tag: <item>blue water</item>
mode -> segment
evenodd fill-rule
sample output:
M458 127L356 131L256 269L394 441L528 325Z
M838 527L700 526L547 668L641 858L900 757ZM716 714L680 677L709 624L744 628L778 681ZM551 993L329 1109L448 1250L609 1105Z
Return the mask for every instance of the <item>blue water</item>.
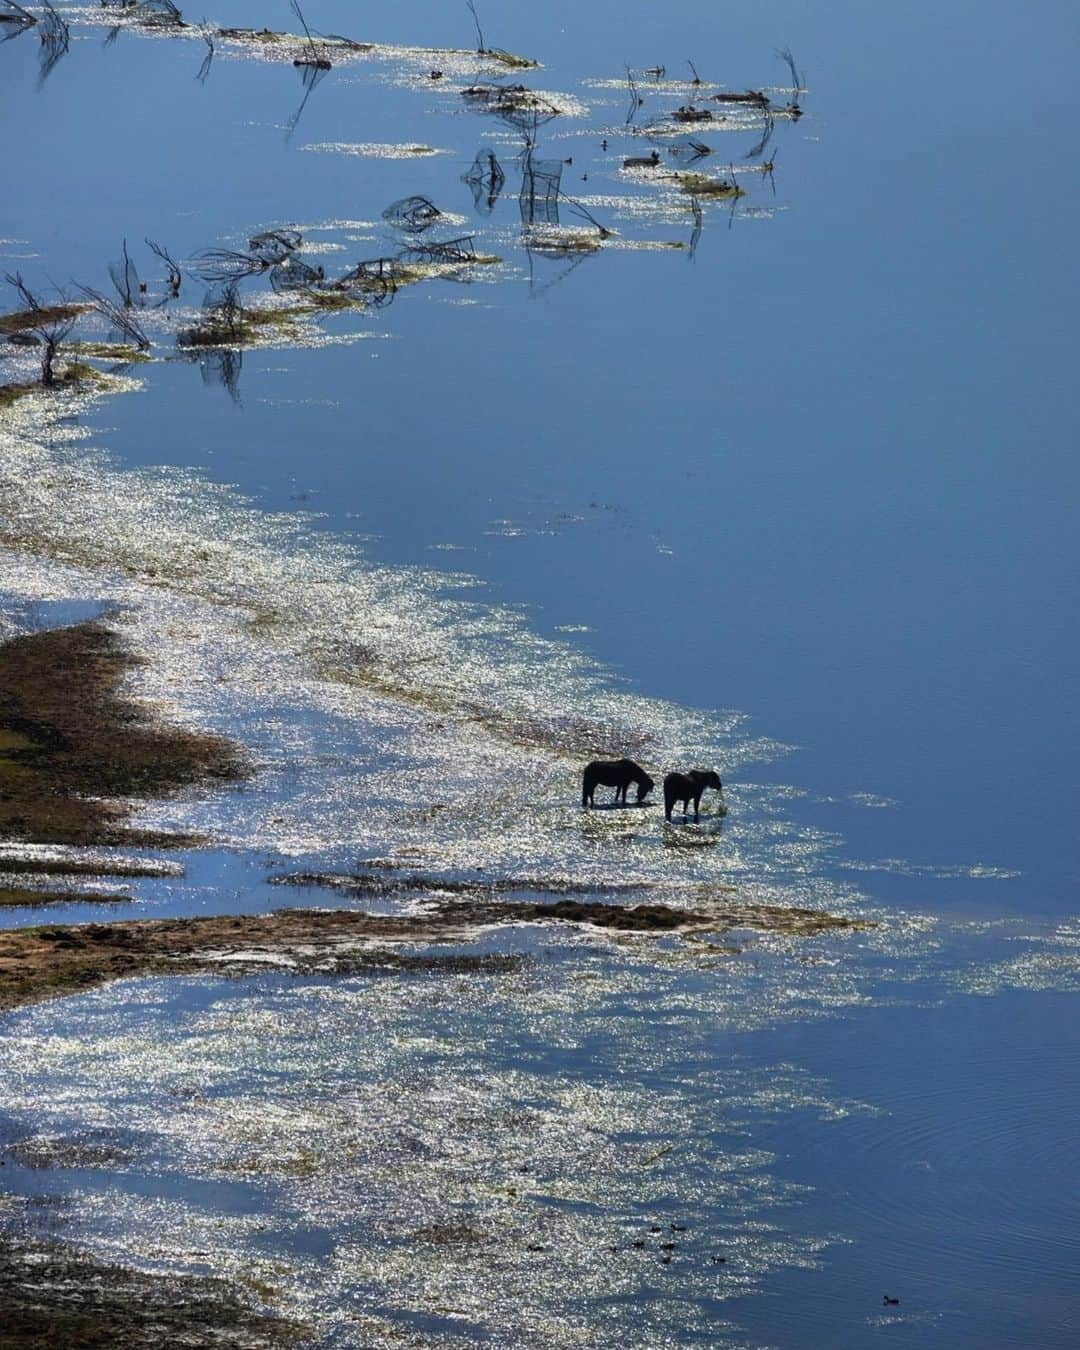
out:
M1056 1204L1076 1099L1072 938L1051 939L1047 967L1010 966L1024 934L1044 937L1074 914L1078 866L1072 784L1077 745L1076 409L1071 393L1072 242L1076 11L1065 5L844 6L557 3L481 11L488 41L542 60L544 69L507 77L576 97L589 111L539 129L537 154L567 159L562 184L625 241L688 242L693 220L665 199L632 215L619 202L651 191L618 171L623 155L646 153L649 139L627 133L623 67L667 63L669 80L686 77L685 58L729 89L786 84L772 48L789 44L805 74L804 118L775 125L775 183L747 174L742 202L706 204L697 250L608 248L576 260L526 257L520 246L515 135L425 79L423 64L373 60L334 66L287 131L304 91L293 67L218 52L205 84L195 82L202 44L75 26L71 50L39 89L34 33L0 45L0 123L7 132L0 261L40 285L73 277L100 285L121 239L162 238L177 258L285 222L341 249L311 256L333 271L392 247L382 209L410 192L427 194L505 262L488 275L403 289L388 309L323 319L321 331L362 341L247 350L235 402L183 361L146 367L141 392L100 402L81 417L117 467L177 465L239 488L260 510L318 512L313 531L350 540L374 563L462 570L485 582L480 599L520 607L525 626L604 663L621 689L688 707L748 713L750 732L798 747L798 754L722 775L745 804L726 838L762 858L738 831L772 788L783 788L787 823L844 840L815 857L814 885L858 888L866 903L945 919L930 992L892 1000L873 961L855 976L874 1006L742 1032L739 1051L762 1067L789 1061L880 1110L822 1129L754 1119L753 1142L779 1156L784 1179L814 1187L798 1211L805 1233L840 1235L816 1269L770 1274L725 1314L755 1346L1072 1344L1076 1331L1063 1294L1076 1217ZM468 46L473 38L465 7L428 4L367 13L327 0L307 16L317 28L376 41ZM507 195L482 216L462 178L480 145L494 145L507 170ZM710 174L743 167L755 133L702 128ZM374 159L304 149L337 142L426 144L447 152L430 158ZM159 909L213 906L216 864L197 863L181 898L140 886ZM272 903L247 860L221 872L222 909ZM292 27L286 5L223 7L219 22ZM966 920L1005 922L1001 945L972 952ZM671 103L643 80L638 126ZM697 1029L732 1050L715 1009ZM675 1343L706 1334L668 1314ZM974 998L971 964L997 973ZM608 1073L601 1043L591 1071Z

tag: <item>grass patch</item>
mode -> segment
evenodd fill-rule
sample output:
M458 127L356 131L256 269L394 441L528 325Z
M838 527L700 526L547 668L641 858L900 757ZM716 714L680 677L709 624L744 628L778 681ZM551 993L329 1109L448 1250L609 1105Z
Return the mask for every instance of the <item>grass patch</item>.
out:
M60 323L75 317L89 309L89 305L69 303L52 306L47 306L34 310L15 311L0 315L0 336L8 336L18 333L32 330L40 326Z
M694 196L703 197L735 199L746 195L745 190L733 183L703 174L686 172L672 175L674 180L684 192Z
M153 359L148 353L128 344L111 344L79 341L67 344L65 350L79 357L129 364L147 362Z
M15 383L0 385L0 409L9 408L24 397L43 387L38 381L28 383Z

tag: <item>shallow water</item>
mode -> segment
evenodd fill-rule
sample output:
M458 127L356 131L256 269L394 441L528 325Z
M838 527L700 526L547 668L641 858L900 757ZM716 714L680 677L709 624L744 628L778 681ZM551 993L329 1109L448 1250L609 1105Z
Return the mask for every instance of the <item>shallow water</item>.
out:
M247 787L149 807L154 824L211 830L218 847L180 857L185 875L123 882L138 915L209 913L341 900L268 885L271 874L384 860L444 876L646 881L676 905L728 885L754 901L810 905L878 920L873 931L797 942L736 933L734 955L695 944L516 929L478 940L531 958L512 976L140 981L5 1018L0 1114L7 1144L76 1141L84 1167L5 1167L11 1194L59 1201L5 1209L127 1261L233 1272L257 1296L316 1317L329 1344L380 1344L406 1329L423 1344L1072 1345L1077 1331L1067 1296L1078 1227L1066 1202L1077 1088L1070 1016L1080 976L1075 917L1075 563L1066 240L1076 186L1059 171L1071 131L1070 12L883 10L566 4L481 13L488 40L544 63L504 77L544 92L561 113L537 129L534 160L562 160L562 190L615 234L603 239L569 203L523 247L521 130L470 109L460 89L495 72L469 55L415 51L472 42L467 12L427 5L366 15L326 2L310 22L395 49L341 58L309 92L281 54L220 42L203 83L199 37L108 31L98 9L72 10L72 46L42 83L34 32L0 45L7 179L0 261L37 285L70 276L101 287L125 237L156 295L161 271L140 240L160 237L180 261L282 224L304 232L303 257L334 275L402 243L384 208L419 192L444 211L439 238L471 233L485 261L402 288L385 306L305 317L244 351L232 397L213 362L176 359L175 331L195 320L205 287L188 277L178 303L141 311L156 360L128 368L113 395L22 403L0 427L1 632L77 617L100 604L149 660L132 684L178 717L239 736L259 771ZM801 120L778 118L767 151L747 160L764 127L752 114L692 130L716 152L689 168L735 179L748 195L693 204L677 186L671 111L695 96L680 52L726 88L764 87L783 104L782 42L808 70ZM700 828L664 829L657 810L580 814L577 770L599 748L626 748L651 767L713 763L725 778L726 817L710 806ZM495 150L507 182L489 212L463 180L481 146ZM294 27L286 6L225 5L221 23ZM626 59L645 101L627 124ZM662 171L620 168L658 145ZM3 923L55 921L60 911L24 910ZM62 917L116 917L88 900Z

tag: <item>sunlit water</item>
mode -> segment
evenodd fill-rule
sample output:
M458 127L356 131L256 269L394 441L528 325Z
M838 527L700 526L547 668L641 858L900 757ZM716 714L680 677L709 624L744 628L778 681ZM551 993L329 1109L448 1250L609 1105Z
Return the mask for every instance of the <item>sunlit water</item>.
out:
M0 45L9 182L0 262L38 284L71 276L99 287L125 236L157 299L161 270L139 241L161 237L179 260L283 224L303 231L303 258L334 276L407 242L383 210L413 193L438 203L441 238L472 235L480 261L403 287L383 306L295 318L231 364L177 357L176 331L197 321L205 287L188 277L178 302L138 311L156 359L118 372L109 394L20 404L0 427L2 633L104 611L148 660L131 685L176 718L238 736L257 770L245 787L152 805L140 820L212 833L218 844L149 879L110 879L142 916L341 902L267 884L301 865L351 871L370 859L447 876L648 882L669 904L704 905L710 894L816 907L875 920L871 930L790 941L740 931L717 945L524 928L482 934L474 948L523 955L520 968L495 974L141 981L8 1016L0 1053L0 1116L10 1219L142 1266L233 1274L257 1300L313 1319L326 1344L1068 1346L1077 1338L1069 1292L1077 1240L1070 1124L1078 1101L1074 998L1080 984L1071 806L1071 461L1057 256L1069 214L1046 131L1072 87L1020 17L873 16L596 5L482 13L489 41L545 63L502 78L531 86L558 115L535 127L534 167L562 176L558 225L542 205L523 234L523 128L475 109L461 90L499 70L462 52L415 50L471 44L468 12L442 7L362 16L325 4L312 24L395 47L345 55L309 90L285 54L221 41L200 83L201 38L109 30L98 10L72 11L71 47L44 77L33 31ZM579 765L599 748L623 748L653 768L710 763L723 772L727 812L672 830L657 810L579 811ZM713 89L765 88L780 107L793 96L770 49L787 42L808 69L803 118L765 122L741 106L687 132L672 113L694 99L686 53ZM1000 188L1003 162L1026 163L1063 204L1044 209ZM221 23L296 27L286 6L231 4ZM673 176L689 171L736 179L745 197L695 198ZM495 199L462 178L489 148L506 174ZM1014 89L1021 73L1040 98L986 107L987 86ZM1024 287L1013 280L1016 231L1045 242L1023 252ZM34 353L12 352L3 379L26 378ZM257 277L243 284L248 303L279 303ZM116 917L90 898L63 918ZM3 913L5 924L58 917L42 909ZM622 168L657 147L661 167ZM644 104L629 104L627 58Z

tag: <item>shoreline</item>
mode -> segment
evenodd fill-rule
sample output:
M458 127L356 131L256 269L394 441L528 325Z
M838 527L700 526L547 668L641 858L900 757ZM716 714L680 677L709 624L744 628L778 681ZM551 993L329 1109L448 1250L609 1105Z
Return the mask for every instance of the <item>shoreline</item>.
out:
M67 1245L0 1235L0 1304L4 1313L0 1333L1 1350L117 1350L158 1350L165 1346L212 1345L223 1350L282 1350L312 1341L311 1328L253 1307L230 1282L213 1277L164 1275L101 1262Z
M723 933L746 928L792 936L812 936L828 931L856 931L870 926L866 921L830 915L822 911L725 903L709 912L680 909L662 904L623 905L565 899L545 903L495 900L491 890L477 890L467 897L444 900L418 914L379 915L353 910L286 909L267 914L45 926L0 931L0 1012L103 986L115 980L152 975L287 973L343 976L391 971L496 972L518 968L527 958L513 955L416 953L388 949L387 945L459 944L470 941L480 929L498 925L561 922L624 935Z

